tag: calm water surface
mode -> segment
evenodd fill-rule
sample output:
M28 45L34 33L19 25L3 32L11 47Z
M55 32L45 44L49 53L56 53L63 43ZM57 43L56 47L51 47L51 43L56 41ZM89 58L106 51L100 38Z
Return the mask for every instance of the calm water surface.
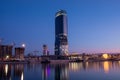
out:
M114 62L108 61L104 61L106 62L92 62L76 63L59 64L0 64L0 80L120 80L120 61L112 61Z

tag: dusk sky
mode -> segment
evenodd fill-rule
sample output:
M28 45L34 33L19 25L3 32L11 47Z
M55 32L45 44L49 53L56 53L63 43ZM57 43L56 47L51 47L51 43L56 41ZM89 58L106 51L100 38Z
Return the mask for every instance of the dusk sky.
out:
M26 54L35 50L42 52L42 45L46 43L51 54L53 54L54 50L55 34L55 13L59 10L61 9L66 10L68 19L68 34L69 48L69 52L73 52L84 53L82 52L89 53L97 53L104 52L113 53L120 52L120 0L0 0L0 38L3 39L2 44L10 44L14 42L16 47L21 46L22 42L26 44Z

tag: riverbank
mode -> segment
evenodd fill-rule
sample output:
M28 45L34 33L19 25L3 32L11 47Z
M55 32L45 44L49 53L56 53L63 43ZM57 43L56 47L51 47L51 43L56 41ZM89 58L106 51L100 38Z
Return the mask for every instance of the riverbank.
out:
M120 61L120 60L89 60L85 61L79 60L75 61L69 60L51 60L42 62L41 60L37 61L35 60L31 60L27 61L29 60L26 60L22 61L0 61L0 64L23 64L32 63L30 64L35 63L45 64L44 63L57 64L67 63L76 62L96 62L109 61Z

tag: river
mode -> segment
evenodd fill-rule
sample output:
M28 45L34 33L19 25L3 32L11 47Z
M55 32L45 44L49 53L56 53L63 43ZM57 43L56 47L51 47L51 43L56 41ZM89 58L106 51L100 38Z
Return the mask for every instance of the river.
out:
M63 64L64 63L48 64L42 64L38 63L30 64L32 63L28 64L17 63L11 64L0 64L0 80L120 80L120 61L105 61L103 62L80 62L76 63L76 62L67 63Z

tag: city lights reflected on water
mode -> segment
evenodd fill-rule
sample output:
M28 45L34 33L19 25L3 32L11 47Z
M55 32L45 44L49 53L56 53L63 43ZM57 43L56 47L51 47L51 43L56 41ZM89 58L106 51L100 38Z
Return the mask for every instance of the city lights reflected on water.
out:
M75 71L79 70L77 69L79 68L77 63L71 63L70 66L71 70Z
M21 80L24 80L24 76L23 71L21 75Z
M75 72L82 68L82 63L70 63L69 65L69 69L75 71Z
M38 79L47 80L75 80L78 78L80 80L87 80L92 79L90 80L95 80L97 79L95 77L97 76L101 78L96 80L100 80L109 80L111 79L108 79L110 77L113 77L113 79L110 80L115 80L119 80L120 78L120 76L117 74L120 74L120 61L102 61L100 62L72 62L68 64L63 64L65 63L61 64L34 64L34 68L32 65L31 67L31 64L33 65L32 63L30 64L1 64L0 67L0 74L3 74L1 75L0 76L0 80L19 80L17 79L22 80L28 80L32 79L33 80L33 79L38 80ZM104 77L104 75L107 75L108 77ZM115 78L117 77L118 79ZM76 79L74 79L75 77ZM91 76L93 77L90 77Z
M118 62L120 66L120 61L118 61Z
M5 73L7 77L8 71L8 64L6 64L5 67Z
M110 62L107 61L103 62L103 65L105 73L108 73L109 71L109 63Z
M50 69L49 65L43 64L42 67L42 80L46 80L50 75Z
M47 77L48 76L50 75L50 68L48 67L46 67L44 73Z

